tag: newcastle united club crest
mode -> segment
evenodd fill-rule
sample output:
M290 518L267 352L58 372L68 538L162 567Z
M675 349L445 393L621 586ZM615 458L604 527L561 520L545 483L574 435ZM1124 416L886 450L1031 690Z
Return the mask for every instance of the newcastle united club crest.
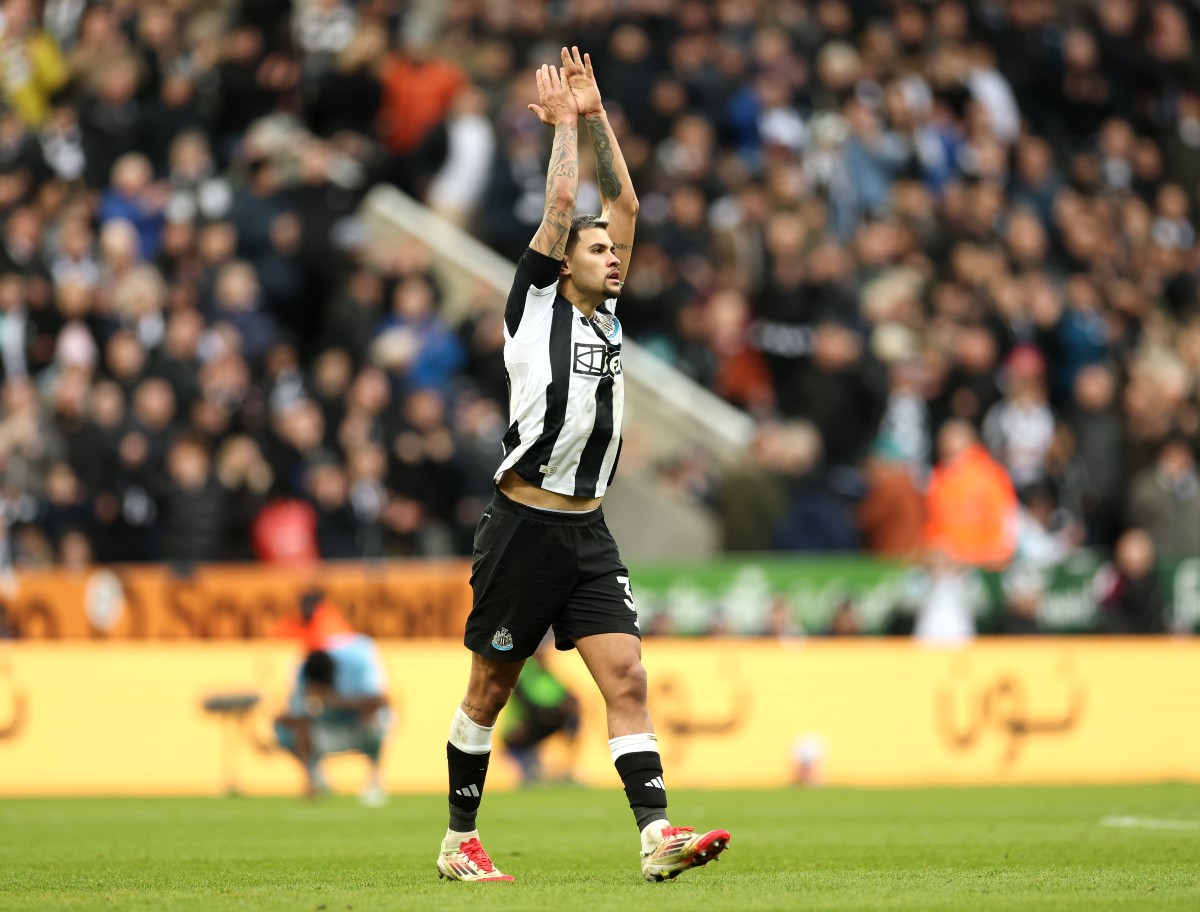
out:
M491 645L497 650L506 652L511 650L514 644L511 633L505 627L501 627L495 632L491 641Z
M604 337L610 341L614 341L616 337L619 325L618 321L613 315L600 312L596 312L591 319L598 329L599 328Z

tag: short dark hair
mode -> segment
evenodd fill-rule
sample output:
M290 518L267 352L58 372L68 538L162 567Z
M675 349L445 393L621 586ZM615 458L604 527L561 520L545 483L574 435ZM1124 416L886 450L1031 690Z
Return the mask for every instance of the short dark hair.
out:
M307 683L328 686L333 686L335 671L335 666L331 655L323 650L318 650L309 654L304 661L301 671L302 680Z
M564 254L570 254L577 242L579 233L583 230L594 228L607 228L610 222L601 216L589 214L578 214L573 217L566 244Z

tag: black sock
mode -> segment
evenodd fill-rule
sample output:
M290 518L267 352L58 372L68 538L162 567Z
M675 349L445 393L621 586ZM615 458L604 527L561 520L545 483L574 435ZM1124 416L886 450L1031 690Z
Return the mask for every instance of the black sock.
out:
M660 755L655 751L642 751L622 755L615 760L616 769L621 777L630 806L635 816L639 832L652 822L666 818L667 799Z
M491 752L480 754L467 753L447 742L447 754L449 777L449 795L450 829L457 832L469 832L476 829L476 818L480 804Z

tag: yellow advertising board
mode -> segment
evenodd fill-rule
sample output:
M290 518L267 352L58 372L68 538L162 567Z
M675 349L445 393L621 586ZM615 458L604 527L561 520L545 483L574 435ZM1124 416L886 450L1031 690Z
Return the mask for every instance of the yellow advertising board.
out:
M26 640L128 640L249 639L270 637L279 618L297 615L301 595L310 588L319 588L332 599L355 629L377 637L460 637L471 606L470 561L454 559L441 561L323 562L307 568L253 564L202 564L183 572L166 565L132 565L105 567L74 573L58 570L22 571L0 588L0 627L13 637Z
M982 783L1200 781L1200 643L1185 639L1044 639L981 641L964 649L931 649L909 642L866 640L845 641L647 640L644 651L667 780L673 786L718 787L780 786L791 781L861 786ZM245 793L298 793L302 777L292 760L271 747L271 719L285 699L299 657L292 646L267 641L155 644L128 642L0 643L0 795L126 794L216 794L233 784ZM445 786L444 744L451 715L465 685L468 654L454 642L382 642L397 717L384 767L392 791L441 791ZM588 785L619 787L607 750L603 706L576 653L556 654L554 668L581 698L583 719L573 775ZM259 703L243 717L214 715L201 706L208 696L257 694ZM355 791L366 774L360 757L336 757L329 766L334 789ZM510 788L516 781L515 766L496 751L488 788Z

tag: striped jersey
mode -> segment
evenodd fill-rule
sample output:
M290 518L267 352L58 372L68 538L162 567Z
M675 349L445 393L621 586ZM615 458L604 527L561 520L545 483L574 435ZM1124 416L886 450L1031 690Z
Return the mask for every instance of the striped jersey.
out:
M616 299L606 299L590 320L557 290L561 262L527 248L518 262L514 281L506 304L504 359L509 385L510 425L503 440L504 457L495 474L496 482L510 467L528 483L556 493L585 497L603 496L615 473L620 448L624 393L621 359L622 328L614 314Z

